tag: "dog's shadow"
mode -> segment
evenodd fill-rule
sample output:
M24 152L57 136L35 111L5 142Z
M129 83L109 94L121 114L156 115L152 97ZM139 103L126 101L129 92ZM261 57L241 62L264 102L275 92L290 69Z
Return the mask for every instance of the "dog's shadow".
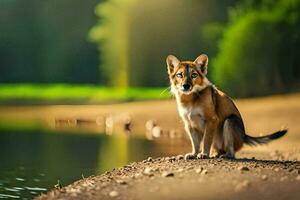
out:
M245 163L252 163L268 165L268 164L272 165L276 164L283 165L290 165L288 164L296 165L300 165L300 161L296 160L297 161L285 160L271 160L265 159L267 160L262 159L248 158L236 158L232 159L224 158L213 158L211 159L216 159L221 160L234 162Z

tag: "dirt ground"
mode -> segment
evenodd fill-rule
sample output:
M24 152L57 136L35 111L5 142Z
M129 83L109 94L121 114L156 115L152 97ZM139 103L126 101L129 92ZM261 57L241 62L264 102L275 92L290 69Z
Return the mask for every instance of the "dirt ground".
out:
M76 182L60 190L54 190L45 195L35 198L40 200L59 199L118 199L122 200L155 199L166 199L170 200L179 199L299 199L300 195L300 163L297 161L275 161L248 159L226 160L220 159L192 160L186 161L176 157L167 157L163 158L150 159L137 163L133 163L99 176L86 178Z
M237 100L236 102L245 122L247 133L252 136L270 133L283 127L288 127L289 131L285 137L266 145L252 148L245 146L237 155L237 160L214 159L200 160L183 160L181 156L149 159L138 163L133 163L98 176L85 178L59 190L54 190L36 199L300 199L300 94L293 94L251 99ZM128 121L132 134L144 135L146 132L145 123L150 120L154 121L160 129L161 137L165 138L165 145L177 138L186 138L183 129L183 125L178 116L174 100L166 101L152 101L125 103L112 105L44 106L4 106L0 107L0 120L8 120L13 119L38 121L53 129L88 130L95 133L104 133L122 134ZM178 148L178 154L188 153Z

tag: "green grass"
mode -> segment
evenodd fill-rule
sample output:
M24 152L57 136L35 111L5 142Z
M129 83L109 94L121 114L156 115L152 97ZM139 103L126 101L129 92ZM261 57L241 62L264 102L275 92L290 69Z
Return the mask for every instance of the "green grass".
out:
M94 85L81 85L59 84L0 84L0 102L13 100L16 101L44 101L83 100L87 100L103 102L112 101L125 101L132 100L165 99L170 97L170 95L166 88L130 88L126 89L118 88L112 88Z

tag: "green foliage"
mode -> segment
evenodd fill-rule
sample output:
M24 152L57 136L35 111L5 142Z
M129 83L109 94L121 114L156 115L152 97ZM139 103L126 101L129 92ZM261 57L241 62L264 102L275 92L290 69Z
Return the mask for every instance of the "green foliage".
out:
M218 85L230 94L238 96L248 96L259 95L282 91L287 88L291 87L295 81L300 80L300 74L297 65L299 62L300 51L295 48L300 42L299 34L300 20L300 0L293 0L269 1L260 1L259 7L256 3L252 8L249 3L255 1L245 1L248 3L244 7L240 5L236 7L236 10L231 10L231 21L223 33L223 38L219 45L219 52L213 63L213 78Z
M190 60L194 59L200 54L204 52L214 52L212 45L204 43L203 38L198 36L202 26L210 22L217 22L224 21L226 14L228 5L232 5L236 0L229 0L225 2L217 0L191 0L187 1L177 0L153 0L149 1L143 0L108 0L99 4L96 9L96 12L99 17L99 22L90 30L90 39L97 44L100 50L101 69L105 74L107 81L110 85L127 87L128 86L138 87L151 86L149 87L168 85L168 80L165 60L168 54L174 54L180 58Z
M72 83L99 83L101 76L98 69L96 46L87 41L87 35L90 28L96 21L96 17L93 12L95 6L100 0L33 0L1 0L0 5L0 83L30 82L37 83L53 83L57 82Z
M118 88L101 87L94 85L79 85L57 84L0 84L0 102L7 102L13 100L22 102L35 100L36 101L61 101L70 100L74 101L79 100L99 102L114 101L142 100L155 99L166 99L170 97L170 93L163 88L126 88L128 89Z

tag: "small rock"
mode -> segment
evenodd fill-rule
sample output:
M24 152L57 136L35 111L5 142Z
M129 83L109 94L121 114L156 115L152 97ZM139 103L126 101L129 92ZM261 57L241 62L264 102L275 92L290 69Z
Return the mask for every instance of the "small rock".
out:
M137 174L134 174L133 178L137 178L136 179L141 177L142 175L139 173L135 173Z
M198 168L194 171L196 171L197 174L198 172L198 174L202 172L203 168Z
M110 197L115 197L119 196L119 193L116 191L111 191L109 194Z
M248 188L250 186L250 182L247 180L244 181L236 185L235 190L236 192L246 189L244 188Z
M119 179L115 181L117 182L117 183L122 185L126 185L127 183L125 180Z
M153 173L153 169L149 167L148 167L144 169L143 174L149 176L153 176L154 174Z
M246 166L240 166L238 169L238 170L243 171L249 171L249 168Z
M180 168L176 171L179 172L183 172L185 170L182 168Z
M165 172L162 173L162 177L174 177L174 173L165 171Z
M78 188L70 188L68 191L68 192L74 194L79 193L82 191Z
M153 161L152 157L148 157L147 160L149 162Z
M146 129L146 130L151 131L156 125L156 123L152 120L148 120L145 125Z
M201 175L204 175L208 173L208 170L205 169L201 171Z
M299 174L296 178L297 181L300 181L300 176Z
M268 176L267 178L267 175L262 175L261 179L262 177L262 180L267 180Z
M182 155L178 155L176 158L179 160L183 160L184 158L184 156Z
M169 159L169 157L163 157L162 160L164 161L168 161Z
M152 136L156 138L159 138L161 135L162 131L160 127L159 126L155 126L152 130L151 133L152 131Z

